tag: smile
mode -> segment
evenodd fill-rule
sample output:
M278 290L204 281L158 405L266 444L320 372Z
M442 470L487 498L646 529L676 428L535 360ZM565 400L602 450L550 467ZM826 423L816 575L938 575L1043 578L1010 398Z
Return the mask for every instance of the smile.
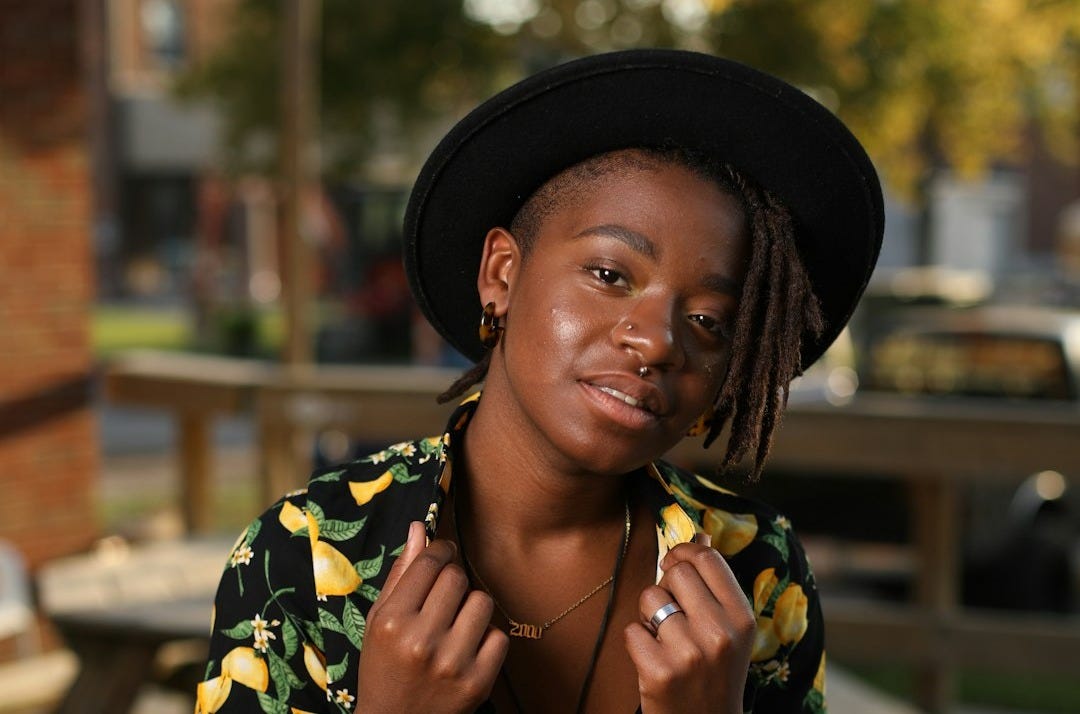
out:
M629 384L621 389L611 385L620 378L614 375L579 381L592 409L606 421L617 425L623 429L639 432L656 428L660 422L662 413L659 409L665 406L661 395L649 392L647 387L635 387ZM627 393L634 390L634 394Z
M596 386L599 390L616 398L621 400L629 406L642 409L651 413L651 411L644 403L637 399L614 388L603 386Z

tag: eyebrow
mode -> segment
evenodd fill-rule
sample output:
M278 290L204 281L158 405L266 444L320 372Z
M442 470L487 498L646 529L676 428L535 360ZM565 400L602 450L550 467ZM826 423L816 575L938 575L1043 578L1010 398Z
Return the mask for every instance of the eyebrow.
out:
M655 260L659 257L659 248L653 241L643 234L617 224L604 224L587 228L574 236L574 240L593 235L604 235L612 237L622 242L636 252Z
M704 276L701 282L702 286L709 290L714 292L728 294L736 298L740 297L742 290L742 284L739 282L727 276L715 273L711 273Z
M658 259L660 250L656 243L643 234L617 224L604 224L588 228L575 235L572 239L578 239L592 235L603 235L612 237L622 242L637 252L654 260ZM709 291L739 297L742 291L742 283L727 276L717 273L710 273L702 277L701 285Z

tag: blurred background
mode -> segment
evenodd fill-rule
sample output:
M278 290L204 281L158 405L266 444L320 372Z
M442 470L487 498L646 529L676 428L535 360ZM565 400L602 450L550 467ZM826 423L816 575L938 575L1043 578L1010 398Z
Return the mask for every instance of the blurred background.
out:
M479 101L532 71L585 54L639 46L681 47L741 60L793 82L837 113L867 147L887 186L886 237L878 271L851 326L825 360L797 382L772 466L757 485L729 476L726 485L761 496L787 512L808 544L830 620L830 700L835 711L1080 711L1080 227L1080 0L368 0L0 0L0 487L0 712L189 711L203 663L210 600L235 532L284 491L302 484L311 465L340 461L379 443L439 430L446 412L429 405L466 362L443 344L414 308L399 259L400 224L411 181L440 135ZM695 446L672 457L710 472L716 460Z

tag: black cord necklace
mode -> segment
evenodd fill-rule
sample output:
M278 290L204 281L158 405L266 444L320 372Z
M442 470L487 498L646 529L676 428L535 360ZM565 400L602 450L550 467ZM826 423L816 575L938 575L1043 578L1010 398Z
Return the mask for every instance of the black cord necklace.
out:
M538 630L535 637L524 635L530 639L540 639L544 631L568 614L609 584L611 585L598 633L575 709L576 714L582 714L613 609L619 576L628 549L631 526L631 513L628 495L624 502L624 533L611 576L606 580L557 616L540 626L525 625ZM457 496L452 494L452 514L454 530L463 565L470 580L475 579L477 583L492 599L497 608L513 627L522 625L511 618L502 607L469 561L461 532L457 511ZM523 714L524 710L510 679L504 664L500 671L510 697L518 714Z

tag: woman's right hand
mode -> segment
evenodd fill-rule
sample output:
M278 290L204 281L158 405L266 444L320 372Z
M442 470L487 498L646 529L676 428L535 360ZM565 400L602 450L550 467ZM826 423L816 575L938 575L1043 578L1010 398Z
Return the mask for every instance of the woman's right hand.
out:
M509 647L508 635L490 625L494 604L489 594L469 588L469 581L463 569L453 562L456 551L455 543L439 539L426 546L423 524L412 521L404 550L392 567L380 595L368 614L366 631L359 663L357 712L473 712L489 697Z

